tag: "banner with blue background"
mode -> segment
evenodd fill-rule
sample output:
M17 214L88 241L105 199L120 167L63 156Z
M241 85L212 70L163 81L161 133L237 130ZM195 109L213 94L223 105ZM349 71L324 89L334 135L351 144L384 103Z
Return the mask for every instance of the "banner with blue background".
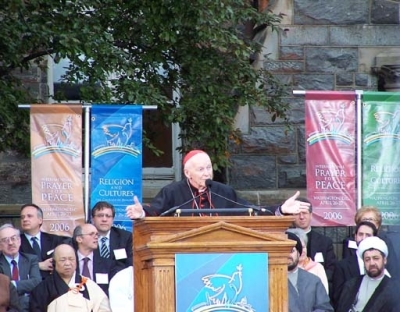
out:
M90 184L91 186L90 207L92 207L99 201L106 201L114 205L116 212L114 223L115 226L123 228L132 232L132 221L126 216L125 211L126 206L133 203L133 197L137 196L140 201L142 201L142 106L136 105L93 105L91 116L91 175Z
M217 311L221 312L228 311L244 312L263 311L269 311L268 265L268 253L224 253L220 254L176 254L175 259L176 299L176 312L208 312Z

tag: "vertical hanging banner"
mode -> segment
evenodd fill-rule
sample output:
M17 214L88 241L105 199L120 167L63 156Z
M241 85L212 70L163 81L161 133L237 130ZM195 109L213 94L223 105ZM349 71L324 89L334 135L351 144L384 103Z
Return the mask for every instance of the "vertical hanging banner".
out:
M354 216L356 208L356 176L355 133L356 108L355 101L356 97L355 92L315 91L306 91L305 102L306 148L307 196L312 203L313 209L312 226L346 226L354 224Z
M362 188L362 204L376 206L382 212L383 224L390 225L396 225L400 224L400 210L399 208L400 196L400 93L382 92L364 92L362 99L363 104L362 109L362 161L363 165Z
M82 109L80 105L35 105L31 106L30 116L31 138L32 193L33 202L43 209L44 215L42 230L53 234L71 236L76 225L83 224L85 220L83 198L82 167Z
M133 203L133 197L137 196L140 202L142 199L142 106L136 105L93 105L91 117L91 188L90 207L92 207L99 201L106 201L114 205L116 212L114 221L114 225L132 232L132 222L126 215L125 210L126 206Z

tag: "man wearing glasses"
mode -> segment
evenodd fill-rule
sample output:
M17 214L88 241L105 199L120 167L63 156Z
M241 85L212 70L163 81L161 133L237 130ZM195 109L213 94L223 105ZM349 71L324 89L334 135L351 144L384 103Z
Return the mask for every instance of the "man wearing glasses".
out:
M104 201L100 201L95 204L91 211L92 221L93 224L96 228L99 234L99 250L101 257L119 261L126 267L133 265L132 242L132 233L130 232L113 226L115 215L115 209L113 205Z
M74 230L73 235L73 240L77 253L77 273L89 278L98 284L108 296L109 281L117 272L124 268L123 265L116 261L111 259L103 258L99 255L98 244L99 235L95 226L91 224L83 224L82 226L78 225Z
M28 311L29 305L29 294L42 280L39 269L37 256L23 253L19 253L19 249L21 244L20 234L19 230L14 228L12 224L5 224L0 227L0 250L3 252L0 256L0 272L8 276L11 280L13 285L17 288L20 304L23 310L21 311Z

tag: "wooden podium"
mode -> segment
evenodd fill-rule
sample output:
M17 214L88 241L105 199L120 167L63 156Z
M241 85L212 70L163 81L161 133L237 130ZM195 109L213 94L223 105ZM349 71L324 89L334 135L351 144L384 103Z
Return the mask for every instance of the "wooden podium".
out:
M134 267L134 284L135 312L175 312L175 253L214 253L261 252L268 252L269 274L269 310L276 312L288 312L288 283L287 274L288 256L295 243L287 238L285 232L293 221L293 217L257 216L237 216L229 217L147 217L134 223L134 245L133 257Z

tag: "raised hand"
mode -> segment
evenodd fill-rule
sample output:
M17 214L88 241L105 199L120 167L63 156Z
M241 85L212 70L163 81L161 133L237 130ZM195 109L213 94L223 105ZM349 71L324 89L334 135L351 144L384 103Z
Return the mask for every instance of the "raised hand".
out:
M309 203L297 200L300 194L300 191L297 191L293 196L289 198L282 204L281 208L281 212L284 214L297 214L303 211L309 211L310 204Z
M145 217L145 213L142 206L137 197L138 196L134 196L133 201L134 199L134 204L126 206L126 212L127 216L131 219L139 219Z

